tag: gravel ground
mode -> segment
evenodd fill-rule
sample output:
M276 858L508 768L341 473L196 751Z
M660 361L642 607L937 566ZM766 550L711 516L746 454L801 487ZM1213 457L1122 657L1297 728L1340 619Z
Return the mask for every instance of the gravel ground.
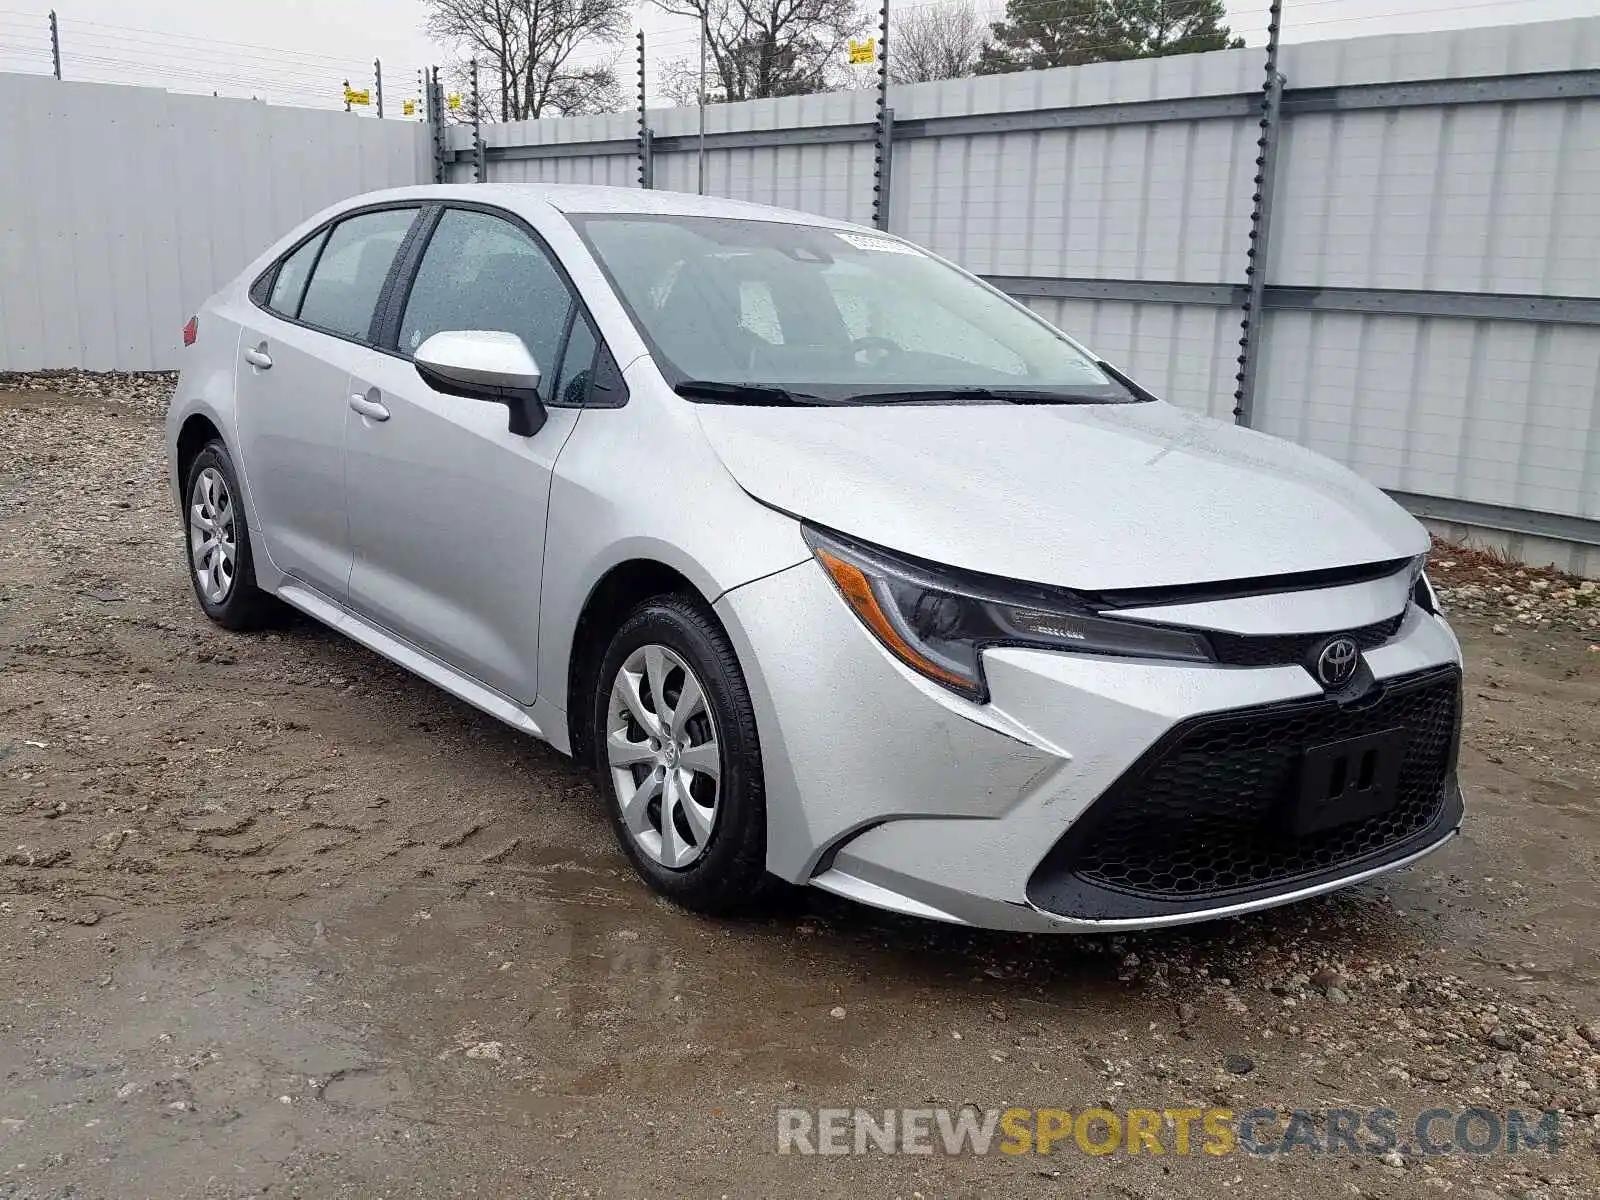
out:
M1429 571L1440 598L1452 614L1494 617L1492 631L1500 636L1519 626L1535 630L1574 630L1591 634L1591 642L1600 642L1600 582L1567 575L1550 567L1526 567L1484 551L1436 540Z
M1465 835L1412 870L1313 904L1161 936L1039 939L978 934L891 918L818 897L770 921L716 924L675 911L644 892L615 850L590 778L571 764L310 623L243 638L206 623L187 592L179 530L165 496L160 428L170 377L55 375L0 380L0 1198L178 1196L1032 1197L1297 1196L1567 1200L1600 1191L1600 676L1594 586L1441 546L1432 569L1470 658L1463 771L1470 802ZM1149 1156L781 1157L774 1152L778 1106L1232 1107L1561 1108L1563 1149L1515 1156Z

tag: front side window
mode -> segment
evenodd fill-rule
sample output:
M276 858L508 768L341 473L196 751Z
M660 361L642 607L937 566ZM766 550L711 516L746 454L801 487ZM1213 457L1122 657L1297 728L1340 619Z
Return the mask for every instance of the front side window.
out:
M909 400L1125 403L1139 398L1049 325L990 289L904 242L863 232L771 221L650 214L593 214L570 217L607 274L667 379L693 399L695 383L750 386L803 403L890 403ZM737 402L737 387L700 393Z
M541 370L540 398L549 400L557 383L558 355L572 303L569 289L544 249L519 227L495 215L473 210L449 209L442 215L419 266L401 321L399 351L409 356L431 335L446 330L512 332L521 338Z
M597 340L587 319L580 313L573 321L564 352L559 381L551 396L553 403L571 407L580 407L588 401L597 347Z
M409 208L376 211L353 216L333 226L302 300L298 319L332 333L365 341L378 299L399 247L418 210Z
M324 232L312 238L282 262L275 277L267 305L273 312L292 319L298 316L302 296L313 265L325 237Z

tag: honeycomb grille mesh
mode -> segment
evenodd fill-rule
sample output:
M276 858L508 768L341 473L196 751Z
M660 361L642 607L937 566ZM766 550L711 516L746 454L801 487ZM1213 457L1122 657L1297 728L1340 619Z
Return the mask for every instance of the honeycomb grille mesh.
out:
M1354 639L1363 652L1374 649L1388 642L1399 630L1405 616L1404 611L1386 620L1352 630L1313 634L1274 636L1243 635L1215 632L1207 633L1219 662L1229 665L1250 667L1306 663L1316 649L1330 637L1341 633Z
M1341 709L1328 700L1202 719L1187 727L1092 806L1066 837L1066 866L1081 879L1114 890L1173 899L1200 899L1282 882L1352 864L1390 848L1430 826L1444 803L1445 783L1453 766L1460 678L1453 670L1398 687L1391 684L1380 698L1365 707ZM1384 813L1296 839L1287 830L1281 816L1294 799L1299 754L1313 746L1399 727L1409 732L1395 806Z

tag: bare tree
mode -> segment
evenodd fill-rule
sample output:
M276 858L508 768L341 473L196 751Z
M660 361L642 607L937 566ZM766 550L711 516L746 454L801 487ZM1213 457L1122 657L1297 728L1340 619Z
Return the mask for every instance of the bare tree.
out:
M430 0L426 25L429 33L453 48L465 58L478 58L499 84L499 116L502 121L512 119L508 91L509 81L519 78L522 61L516 0ZM446 76L464 92L463 68L457 63L446 68Z
M608 111L625 107L625 97L613 61L581 64L572 62L574 52L581 46L615 46L622 40L631 24L632 10L627 0L423 0L428 10L427 30L439 40L480 61L485 117L494 116L496 93L501 121Z
M844 64L846 42L865 27L866 19L854 0L654 0L663 11L703 21L707 31L708 73L726 100L733 101L812 93L826 90ZM669 95L675 96L684 89L669 79ZM687 89L691 98L697 90L697 82Z
M657 87L659 92L673 107L693 107L699 104L700 77L697 57L683 57L669 60L660 68ZM720 88L720 82L709 66L706 83L708 104L721 102L724 98Z
M966 77L975 74L978 59L986 41L985 25L967 0L947 0L943 3L907 8L902 16L892 16L889 71L891 79L898 83L914 83Z

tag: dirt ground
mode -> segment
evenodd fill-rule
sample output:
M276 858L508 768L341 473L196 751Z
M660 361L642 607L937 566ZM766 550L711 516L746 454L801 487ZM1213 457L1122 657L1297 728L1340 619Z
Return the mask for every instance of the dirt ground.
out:
M1470 665L1463 772L1470 799L1465 835L1417 868L1321 902L1183 932L1124 938L1011 938L894 919L820 897L761 923L706 922L654 900L626 869L589 776L561 758L307 621L255 637L230 635L202 619L187 586L179 530L164 493L160 382L107 384L105 396L0 391L0 1197L801 1197L1404 1197L1438 1195L1556 1200L1600 1191L1600 652L1577 626L1493 633L1489 615L1460 619ZM780 1157L774 1116L779 1106L1088 1106L1133 1107L1563 1108L1561 1149L1509 1156L1083 1155L1068 1143L1049 1155Z

